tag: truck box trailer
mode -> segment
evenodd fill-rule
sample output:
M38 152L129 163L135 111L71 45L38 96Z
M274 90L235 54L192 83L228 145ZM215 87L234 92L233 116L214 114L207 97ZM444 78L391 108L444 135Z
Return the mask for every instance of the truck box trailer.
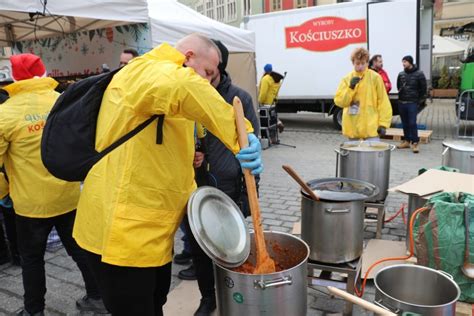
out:
M333 99L340 81L353 67L349 57L355 47L366 47L371 54L381 54L384 61L384 69L388 74L393 86L390 93L394 114L398 114L396 78L402 67L401 58L406 55L412 55L418 67L422 70L429 81L431 77L432 28L433 22L433 5L431 0L398 0L394 1L360 1L318 6L249 16L244 19L243 27L256 33L256 61L258 82L263 74L263 66L270 62L276 72L287 73L278 95L277 112L288 112L309 111L326 113L334 117L335 126L340 128L341 110L334 106Z

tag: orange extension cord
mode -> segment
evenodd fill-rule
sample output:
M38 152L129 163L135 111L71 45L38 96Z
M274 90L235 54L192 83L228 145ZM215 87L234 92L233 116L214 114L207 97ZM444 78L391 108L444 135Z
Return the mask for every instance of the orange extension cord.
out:
M423 207L416 210L413 214L410 219L409 232L410 245L409 249L410 253L408 256L402 257L391 257L382 259L377 261L370 266L365 275L363 282L361 286L361 290L359 290L356 285L355 289L356 296L362 297L364 293L365 288L368 276L372 269L377 265L383 262L397 260L406 260L412 257L414 253L413 227L416 216L420 213L428 209L429 208ZM395 216L399 213L403 212L404 206L399 210Z

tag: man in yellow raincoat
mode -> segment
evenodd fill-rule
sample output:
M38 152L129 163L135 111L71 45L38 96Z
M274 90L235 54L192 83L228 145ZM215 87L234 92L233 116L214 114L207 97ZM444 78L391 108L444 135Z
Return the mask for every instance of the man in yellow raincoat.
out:
M162 309L170 286L172 250L175 233L183 217L188 198L196 188L193 165L194 153L194 125L196 121L202 124L234 153L241 162L242 167L251 169L254 174L261 173L260 143L253 133L250 123L246 122L249 141L249 147L239 151L233 108L224 101L209 82L217 70L220 59L218 49L212 41L200 35L192 34L181 39L174 48L165 43L134 59L114 76L104 94L98 119L96 135L96 149L100 151L150 117L155 114L165 114L162 130L162 144L156 144L157 126L156 121L96 163L86 177L78 208L78 214L74 229L74 236L79 245L88 252L90 265L98 279L105 305L113 315L130 315L151 316L162 315Z
M392 116L392 108L381 76L368 68L369 52L363 48L356 48L351 55L351 60L354 66L354 70L344 77L339 86L334 99L335 105L343 108L342 133L351 140L357 140L361 139L370 140L379 140L379 137L385 135L386 128L390 127Z
M55 227L67 252L77 264L84 279L87 295L75 303L81 311L106 312L93 276L88 267L85 253L76 243L72 237L72 232L80 190L79 183L69 183L58 179L51 175L42 164L40 153L40 144L45 121L59 94L54 90L58 83L54 79L46 77L46 69L40 58L32 54L20 54L11 57L13 83L4 88L11 96L0 108L0 165L4 165L9 180L8 184L4 177L0 177L0 199L9 193L14 205L16 216L16 226L21 263L24 291L24 309L17 315L43 315L46 289L44 259L45 250L48 236L53 227Z

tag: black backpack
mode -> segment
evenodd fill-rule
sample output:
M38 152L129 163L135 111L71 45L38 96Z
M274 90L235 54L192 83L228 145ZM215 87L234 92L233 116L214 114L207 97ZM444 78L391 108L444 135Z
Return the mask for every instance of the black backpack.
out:
M47 119L42 136L41 145L41 157L44 165L51 174L60 179L68 181L83 181L94 164L103 157L138 133L151 123L158 118L157 138L156 143L161 145L164 115L154 115L120 138L101 152L97 152L95 148L95 141L97 120L104 92L115 74L120 69L83 79L69 86L56 101Z

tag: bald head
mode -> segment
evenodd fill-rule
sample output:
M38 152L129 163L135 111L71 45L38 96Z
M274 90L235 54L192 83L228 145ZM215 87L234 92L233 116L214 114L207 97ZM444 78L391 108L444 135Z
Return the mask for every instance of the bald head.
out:
M202 35L198 34L192 34L180 39L176 45L176 49L186 56L185 65L192 68L200 75L204 78L210 81L218 70L218 65L221 59L219 50L213 41Z

